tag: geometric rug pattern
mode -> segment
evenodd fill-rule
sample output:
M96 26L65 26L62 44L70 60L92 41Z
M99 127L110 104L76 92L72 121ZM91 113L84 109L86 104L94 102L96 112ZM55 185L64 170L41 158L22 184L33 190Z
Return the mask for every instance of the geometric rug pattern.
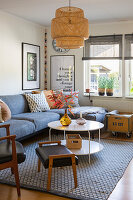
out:
M96 200L107 200L109 196L122 176L133 156L133 143L129 142L116 141L114 140L101 139L101 144L103 144L104 148L101 152L91 155L91 164L88 163L88 156L79 156L79 163L77 169L78 186L75 190L74 185L72 169L70 166L61 168L53 168L52 171L51 188L50 193L55 194L61 196L77 199L87 200L91 199ZM37 171L37 164L38 160L34 149L38 146L38 141L47 141L48 137L43 135L38 137L37 137L31 142L25 145L24 146L26 153L27 157L25 162L19 165L19 174L21 187L42 191L46 191L48 170L41 166L41 170L39 174ZM0 183L5 183L9 184L14 185L14 175L11 175L10 169L6 169L1 171L0 172ZM63 139L63 134L52 134L52 140L58 140Z

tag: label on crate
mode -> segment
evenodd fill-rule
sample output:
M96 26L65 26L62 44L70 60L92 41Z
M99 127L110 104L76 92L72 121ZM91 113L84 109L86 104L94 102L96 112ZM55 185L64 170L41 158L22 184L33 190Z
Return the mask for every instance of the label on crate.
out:
M123 123L121 123L113 122L113 126L123 126Z

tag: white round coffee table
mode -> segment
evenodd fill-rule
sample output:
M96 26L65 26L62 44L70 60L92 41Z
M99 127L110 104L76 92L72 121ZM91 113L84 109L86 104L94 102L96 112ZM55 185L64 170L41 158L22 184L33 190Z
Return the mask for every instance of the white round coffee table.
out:
M86 124L82 125L78 125L76 122L76 120L72 120L72 123L68 126L62 126L60 122L61 121L55 121L48 123L49 131L49 139L51 142L51 129L59 130L64 132L64 140L61 141L64 146L66 144L65 135L66 135L66 131L78 132L79 130L80 134L83 132L87 131L88 133L88 140L82 140L82 148L80 149L71 149L72 152L76 154L74 155L89 155L89 164L90 162L90 154L93 154L98 152L102 150L104 145L100 144L100 131L104 126L105 125L99 122L88 120L86 120ZM90 131L94 131L95 130L99 130L99 143L94 141L90 141Z

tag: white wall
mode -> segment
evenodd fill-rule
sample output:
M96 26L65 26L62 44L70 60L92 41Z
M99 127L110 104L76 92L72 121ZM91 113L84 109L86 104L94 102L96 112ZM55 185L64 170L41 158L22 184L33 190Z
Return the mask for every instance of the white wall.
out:
M90 35L94 36L95 35L101 35L120 34L129 34L133 33L133 21L127 21L129 22L123 21L119 22L113 23L93 24L90 24ZM79 97L81 106L82 105L89 105L89 101L87 96L86 98L83 94L84 81L83 70L83 63L82 59L83 55L83 48L80 49L72 50L71 50L67 53L64 55L75 55L75 79L76 90L79 89L80 91ZM93 97L93 105L106 107L107 109L111 110L116 109L122 112L133 112L133 99L117 98L97 97ZM63 54L55 52L52 47L52 40L50 34L50 26L48 29L48 88L50 85L49 86L50 80L50 56L53 55L63 55ZM123 77L123 84L124 82L124 78L126 77ZM124 71L124 65L123 67L123 73Z
M22 93L22 54L21 43L24 42L33 44L38 45L40 46L41 58L40 66L41 68L41 88L44 88L44 34L45 28L38 25L22 19L6 13L4 12L0 12L0 95L9 94L15 94Z

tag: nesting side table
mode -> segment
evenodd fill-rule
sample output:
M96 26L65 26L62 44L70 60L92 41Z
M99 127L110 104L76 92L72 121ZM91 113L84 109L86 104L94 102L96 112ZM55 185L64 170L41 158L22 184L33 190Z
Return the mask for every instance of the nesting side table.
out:
M80 149L71 149L72 152L76 154L74 155L89 155L89 164L90 162L90 155L98 152L102 150L104 145L100 144L100 131L104 126L105 125L99 122L88 120L86 120L86 124L82 125L78 125L76 122L76 120L72 120L72 123L68 126L62 126L60 122L61 121L55 121L48 123L49 131L49 139L51 142L51 129L59 130L64 132L64 140L61 141L63 145L66 145L66 141L65 136L67 131L77 132L81 132L80 133L81 136L82 132L88 132L88 140L82 140L82 148ZM90 138L91 131L95 131L93 130L99 130L99 142L91 141Z

